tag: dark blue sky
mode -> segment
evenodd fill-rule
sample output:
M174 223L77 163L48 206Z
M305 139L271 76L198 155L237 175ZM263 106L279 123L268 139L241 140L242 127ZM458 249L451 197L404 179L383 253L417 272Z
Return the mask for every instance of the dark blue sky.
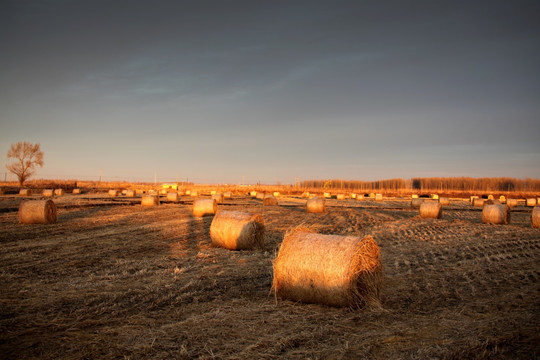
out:
M38 171L38 177L96 179L102 170L105 179L154 180L187 179L203 182L239 183L244 175L246 182L294 182L294 178L337 178L370 180L383 178L423 176L482 176L540 177L540 2L534 1L120 1L37 0L33 1L0 1L0 149L6 153L11 143L19 141L40 142L45 153L45 166Z

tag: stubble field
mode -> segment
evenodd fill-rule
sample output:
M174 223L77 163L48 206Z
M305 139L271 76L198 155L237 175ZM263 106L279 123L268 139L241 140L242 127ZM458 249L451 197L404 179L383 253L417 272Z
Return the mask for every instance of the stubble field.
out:
M183 196L180 203L165 203L157 207L140 207L140 199L108 198L102 195L65 195L54 199L58 206L58 223L50 225L20 225L15 209L20 201L19 196L4 196L0 201L0 255L0 358L5 359L145 359L197 358L240 359L423 359L428 358L531 359L540 357L540 229L531 229L530 208L519 206L512 211L510 225L483 225L481 210L457 199L444 207L442 219L420 219L417 209L410 208L410 200L394 198L383 201L328 200L325 214L307 214L304 200L292 197L278 198L279 206L262 206L261 201L238 195L220 205L220 209L244 211L263 214L266 226L264 248L251 251L231 251L210 246L209 230L212 217L195 218L191 215L193 198ZM384 273L381 309L348 309L276 299L271 292L272 262L286 231L302 224L325 234L372 236L380 247Z

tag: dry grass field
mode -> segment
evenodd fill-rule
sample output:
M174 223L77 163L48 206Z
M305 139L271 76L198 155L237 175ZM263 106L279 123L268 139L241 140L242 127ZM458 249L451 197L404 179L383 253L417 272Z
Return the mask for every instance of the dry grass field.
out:
M190 211L193 198L183 195L178 203L164 203L158 207L141 207L140 199L114 198L95 194L68 195L53 198L58 207L58 222L51 225L19 225L16 210L21 200L16 194L0 197L0 359L192 359L278 359L532 359L540 357L540 229L531 228L531 209L521 205L513 209L509 225L484 225L480 208L472 208L468 202L453 200L444 208L442 219L421 219L409 200L396 198L381 201L327 200L326 214L307 214L304 199L280 196L278 206L263 206L261 200L236 195L219 205L220 209L248 211L262 214L266 223L265 248L251 251L231 251L210 246L209 229L213 217L195 218ZM272 280L272 262L286 231L301 224L325 234L372 235L380 247L384 272L381 309L352 310L276 299L270 291Z

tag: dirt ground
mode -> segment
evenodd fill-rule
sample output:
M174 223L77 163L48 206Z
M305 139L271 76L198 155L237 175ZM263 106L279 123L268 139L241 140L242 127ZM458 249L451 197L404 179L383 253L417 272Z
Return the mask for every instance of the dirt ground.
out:
M481 210L456 199L444 207L442 220L421 219L406 199L388 199L384 201L328 200L326 214L307 214L304 209L305 199L279 198L279 206L262 206L261 201L237 195L218 208L262 213L266 224L265 247L254 251L231 251L210 246L209 231L212 217L196 218L191 216L191 198L181 197L182 203L165 203L157 207L140 207L140 199L108 198L97 195L66 195L55 198L58 208L58 223L50 225L20 225L16 210L21 199L15 196L0 196L0 359L189 359L193 358L244 359L508 359L532 359L540 357L540 229L531 228L531 208L520 206L512 211L510 224L502 226L482 224ZM276 299L270 291L272 280L272 262L286 231L301 224L316 227L318 232L327 234L372 235L380 247L384 272L381 309L352 310Z

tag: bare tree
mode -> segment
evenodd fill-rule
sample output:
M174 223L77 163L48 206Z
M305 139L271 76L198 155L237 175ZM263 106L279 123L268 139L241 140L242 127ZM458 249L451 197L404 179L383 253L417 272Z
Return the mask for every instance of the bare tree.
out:
M26 180L34 174L34 170L36 165L43 167L43 153L40 148L40 143L32 144L28 142L19 142L15 144L12 144L7 154L8 161L13 158L13 162L6 164L7 169L12 173L18 177L19 183L22 186Z

